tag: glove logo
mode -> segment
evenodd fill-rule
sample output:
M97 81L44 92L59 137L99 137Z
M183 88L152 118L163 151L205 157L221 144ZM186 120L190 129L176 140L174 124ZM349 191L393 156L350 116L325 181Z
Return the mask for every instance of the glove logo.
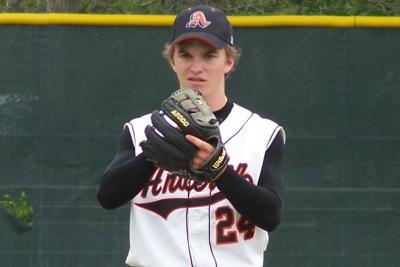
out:
M222 152L220 156L218 156L217 160L213 163L212 167L216 170L218 170L226 158L226 150L224 149L222 149Z
M176 110L172 110L171 113L184 127L188 127L190 123L189 122L181 113Z

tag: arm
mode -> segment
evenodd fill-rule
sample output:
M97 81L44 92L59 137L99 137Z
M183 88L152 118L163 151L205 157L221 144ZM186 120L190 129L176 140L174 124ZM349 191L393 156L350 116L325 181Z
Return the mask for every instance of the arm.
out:
M229 168L224 173L215 183L218 187L237 210L241 214L245 216L258 226L266 231L271 232L279 225L281 219L284 187L282 175L282 168L284 141L282 135L278 134L273 142L266 152L262 168L257 186L250 183L235 173L233 169Z
M271 232L279 225L282 211L283 194L284 188L282 176L282 167L284 143L282 134L278 134L271 145L266 151L263 164L257 186L248 182L242 177L237 174L232 168L227 168L221 176L215 182L219 189L233 205L239 213L245 216L262 229ZM205 160L209 157L214 148L211 145L197 138L190 136L186 138L200 149L196 156L192 161L193 168L197 168L203 164Z
M97 199L101 206L106 209L114 209L125 204L137 195L147 182L150 175L155 169L154 165L150 162L146 160L142 153L135 157L135 149L130 136L129 130L126 127L121 134L120 141L116 156L106 169L101 178L97 193Z

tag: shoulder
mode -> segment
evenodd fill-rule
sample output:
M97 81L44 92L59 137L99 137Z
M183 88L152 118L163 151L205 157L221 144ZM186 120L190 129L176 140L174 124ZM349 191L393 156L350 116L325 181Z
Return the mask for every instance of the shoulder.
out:
M140 124L142 122L148 122L150 120L151 114L152 113L149 113L142 115L138 117L133 118L127 121L124 125L129 124L133 125Z
M151 113L150 113L143 115L139 117L134 118L128 121L124 124L124 128L134 129L135 128L143 128L147 125L148 125L151 120Z
M124 130L128 129L134 144L135 145L138 140L140 140L142 134L144 134L144 128L151 123L151 113L149 113L138 117L134 118L126 122L123 126Z
M232 115L236 117L237 116L248 116L248 123L247 121L248 126L254 129L259 129L257 130L262 131L264 130L270 133L272 138L271 142L275 137L276 135L280 133L285 143L286 137L285 131L283 127L284 126L282 126L276 122L268 118L264 117L263 117L257 113L235 103L234 104L232 111Z
M268 118L264 117L263 117L257 113L250 110L246 108L235 103L234 104L232 111L232 115L235 117L240 116L247 116L251 122L264 123L262 124L273 126L271 127L278 126L278 123Z

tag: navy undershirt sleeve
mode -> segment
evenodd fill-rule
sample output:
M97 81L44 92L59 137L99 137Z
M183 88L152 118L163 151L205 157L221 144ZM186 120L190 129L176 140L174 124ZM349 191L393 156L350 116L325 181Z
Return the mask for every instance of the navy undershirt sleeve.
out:
M219 189L232 204L236 208L239 213L245 216L261 228L270 231L274 230L279 223L281 218L283 197L282 165L283 151L284 144L282 134L278 135L266 152L259 180L258 187L248 182L242 177L236 174L233 169L228 168L216 183ZM155 170L154 164L146 160L142 153L135 157L135 150L128 129L124 129L121 135L119 147L116 155L105 171L101 179L97 194L98 201L105 209L114 209L125 204L137 195L146 184L150 176Z
M278 226L281 220L284 188L282 170L284 143L283 137L280 132L266 151L259 179L257 186L248 182L231 168L227 169L216 182L218 188L232 204L240 214L246 217L261 228L271 232ZM127 203L137 195L147 183L151 175L156 169L153 163L146 160L142 153L135 157L135 148L129 131L126 127L121 135L118 149L115 158L106 169L101 178L97 193L97 197L100 204L107 209L115 209ZM233 104L229 100L221 110L213 112L221 124L227 118L233 108Z
M154 164L146 160L142 153L135 157L135 150L129 131L126 127L121 135L118 149L114 159L105 170L100 182L97 193L97 198L102 207L106 209L114 209L127 203L137 195L146 184L150 176L155 170Z
M252 184L236 173L232 168L228 168L216 182L216 184L220 191L224 193L226 197L232 204L240 214L244 216L261 228L269 232L273 231L279 224L281 219L284 188L282 173L282 166L284 142L281 134L279 133L274 140L266 152L259 180L257 185Z

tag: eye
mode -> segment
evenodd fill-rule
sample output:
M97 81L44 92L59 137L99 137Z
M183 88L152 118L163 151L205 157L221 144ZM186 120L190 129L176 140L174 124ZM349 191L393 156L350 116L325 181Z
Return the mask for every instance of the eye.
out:
M217 54L215 52L211 52L206 54L206 58L211 59L217 57Z
M179 57L184 58L190 58L191 56L189 53L185 52L180 52L179 55Z

